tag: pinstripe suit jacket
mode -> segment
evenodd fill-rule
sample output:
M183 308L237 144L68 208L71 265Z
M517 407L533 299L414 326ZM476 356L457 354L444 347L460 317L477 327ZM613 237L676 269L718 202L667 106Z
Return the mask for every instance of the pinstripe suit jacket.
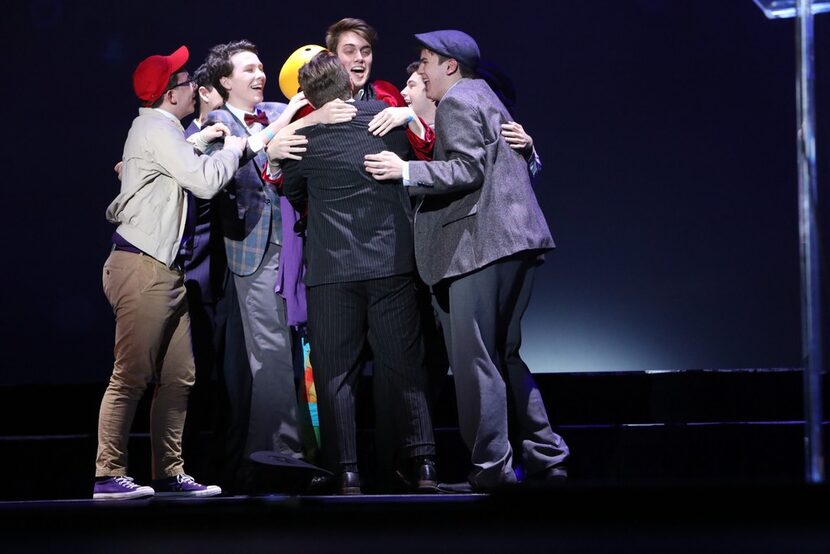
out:
M308 203L307 241L304 249L307 268L305 280L307 286L372 279L414 272L414 263L410 200L400 181L381 183L374 180L364 169L364 155L385 150L393 151L406 160L410 155L410 147L404 130L399 128L382 137L373 136L366 129L373 116L389 106L378 100L354 102L359 112L351 122L332 125L319 125L299 130L309 138L307 151L300 161L287 160L283 165L284 176L283 193L301 212L306 199Z
M253 274L260 265L269 241L281 242L281 222L278 198L273 186L263 181L261 172L267 161L264 149L255 156L248 150L231 182L218 197L218 205L226 249L228 266L233 273L242 276ZM208 114L204 126L219 122L228 126L234 136L246 137L250 135L246 126L235 117L227 108L223 107ZM285 108L285 103L263 102L256 107L266 113L270 121L274 121ZM208 149L208 153L222 147L222 141L215 141Z
M554 242L532 188L526 160L502 139L500 125L510 120L508 112L484 80L462 79L450 88L440 101L436 115L436 139L433 162L413 161L409 163L409 181L417 186L407 187L410 194L421 197L415 215L415 248L418 270L425 283L432 285L445 278L462 275L477 270L499 259L527 250L546 250L554 247Z

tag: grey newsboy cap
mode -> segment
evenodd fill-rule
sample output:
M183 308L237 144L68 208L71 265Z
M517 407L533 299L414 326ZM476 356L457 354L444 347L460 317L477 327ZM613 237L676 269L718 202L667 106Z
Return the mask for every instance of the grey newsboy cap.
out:
M475 40L467 34L458 30L439 30L415 35L416 40L424 47L438 54L455 59L461 64L471 69L475 69L478 63L480 56L479 48Z

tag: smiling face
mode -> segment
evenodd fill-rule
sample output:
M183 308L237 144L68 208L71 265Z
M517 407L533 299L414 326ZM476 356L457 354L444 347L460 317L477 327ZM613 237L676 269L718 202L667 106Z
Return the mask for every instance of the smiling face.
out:
M354 91L363 87L369 79L373 57L372 48L370 44L364 37L357 33L352 31L345 31L340 35L335 53L337 54L338 58L349 74Z
M256 105L264 100L264 89L266 78L261 61L255 53L246 50L235 53L229 58L233 66L233 70L230 76L221 78L221 83L228 93L228 102L235 107L251 112L255 109Z
M400 91L407 104L411 106L415 113L419 116L424 118L428 121L430 120L428 116L435 107L434 103L426 95L425 85L422 76L416 71L411 74L407 81L406 86Z
M445 58L442 62L439 55L427 49L422 49L418 71L425 85L426 96L430 99L435 101L439 101L450 87L456 80L460 79L460 75L457 70L457 62L451 58Z

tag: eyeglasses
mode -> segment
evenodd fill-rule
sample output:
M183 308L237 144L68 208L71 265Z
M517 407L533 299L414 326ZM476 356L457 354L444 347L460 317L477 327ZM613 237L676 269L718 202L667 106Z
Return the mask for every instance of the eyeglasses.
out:
M188 86L192 88L194 81L191 77L189 79L177 84L169 86L165 91L166 92L174 89L181 86Z

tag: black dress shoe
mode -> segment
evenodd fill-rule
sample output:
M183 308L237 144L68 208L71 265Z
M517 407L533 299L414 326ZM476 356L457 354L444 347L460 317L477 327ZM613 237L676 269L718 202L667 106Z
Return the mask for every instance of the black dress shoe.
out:
M437 491L438 481L437 473L434 460L430 458L425 458L416 465L415 473L416 489L420 492L433 492Z
M408 469L403 469L399 468L396 472L397 477L408 489L424 493L438 492L438 481L434 458L427 456L420 456L409 459L406 465Z
M334 494L334 486L335 480L333 476L329 474L330 475L316 475L312 477L306 486L302 494L315 495L319 495Z
M536 473L527 476L526 481L533 484L558 484L567 480L568 476L568 472L567 467L563 464L558 464Z
M345 471L338 476L338 487L337 492L342 495L357 495L362 494L359 472Z
M476 493L471 483L464 481L466 482L450 483L439 483L437 487L438 492L446 493L465 494L471 494Z

